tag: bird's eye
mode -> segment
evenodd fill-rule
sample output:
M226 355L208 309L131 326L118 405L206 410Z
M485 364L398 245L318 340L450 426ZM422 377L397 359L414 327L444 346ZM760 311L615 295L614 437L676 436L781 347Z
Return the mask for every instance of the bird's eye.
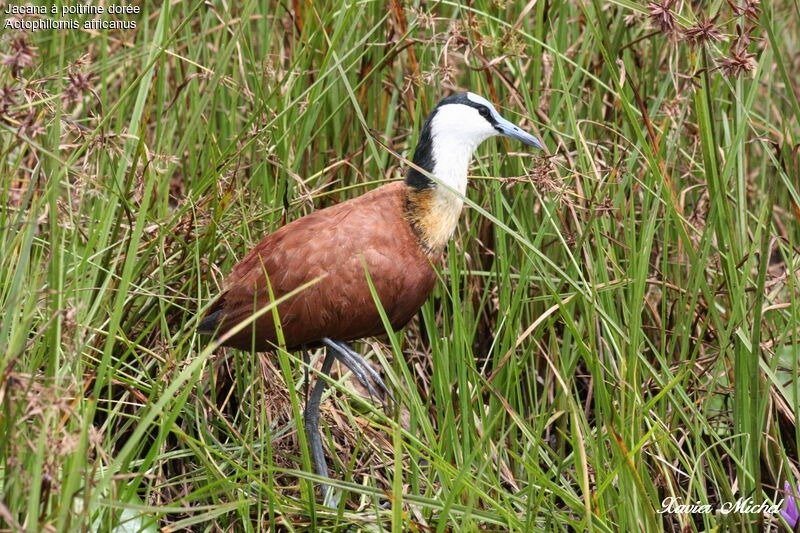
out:
M489 110L485 107L480 107L479 109L479 113L482 117L487 118L489 117Z

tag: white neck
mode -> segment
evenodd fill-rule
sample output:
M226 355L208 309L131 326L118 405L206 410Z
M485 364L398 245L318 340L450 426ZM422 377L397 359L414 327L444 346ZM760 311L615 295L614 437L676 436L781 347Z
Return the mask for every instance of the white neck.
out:
M466 193L468 171L473 155L478 143L465 142L463 137L455 135L440 134L434 137L432 152L434 163L432 174L438 178L444 184L463 195ZM449 190L445 192L452 194Z
M429 197L424 211L427 215L422 223L426 241L432 249L439 250L444 248L456 229L463 206L462 196L466 194L468 169L477 143L465 143L463 137L442 134L435 136L432 148L434 167L432 173L442 183L436 183L429 191Z

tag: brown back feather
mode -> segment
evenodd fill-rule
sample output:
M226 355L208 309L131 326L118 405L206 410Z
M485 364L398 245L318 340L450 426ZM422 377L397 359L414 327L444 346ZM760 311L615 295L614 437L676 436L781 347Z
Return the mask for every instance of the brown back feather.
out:
M364 269L366 265L386 313L395 329L402 327L412 318L427 298L436 280L431 258L423 252L403 212L409 187L399 182L382 186L354 199L312 213L287 225L268 235L235 266L224 284L225 290L209 310L207 317L220 310L216 323L221 334L250 316L253 311L268 304L267 275L276 299L321 276L319 282L277 307L287 346L313 345L324 337L345 341L382 334L384 329L369 289ZM272 313L267 312L255 321L255 336L252 328L246 328L224 344L243 349L269 350L277 341Z

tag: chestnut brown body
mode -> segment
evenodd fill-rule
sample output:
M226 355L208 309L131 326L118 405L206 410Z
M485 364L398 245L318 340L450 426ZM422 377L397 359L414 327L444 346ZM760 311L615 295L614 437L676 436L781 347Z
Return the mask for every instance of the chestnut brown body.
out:
M224 291L212 305L199 329L220 336L271 302L267 278L275 300L319 277L318 282L277 306L286 347L315 346L324 337L345 341L383 334L385 330L370 290L365 270L369 272L377 294L393 328L398 329L406 325L426 300L437 280L433 264L440 255L420 245L419 236L406 209L414 190L403 182L396 182L379 187L361 196L315 212L282 227L266 237L236 265L224 283ZM273 314L267 311L245 328L225 341L225 345L247 350L265 351L273 349L278 342Z

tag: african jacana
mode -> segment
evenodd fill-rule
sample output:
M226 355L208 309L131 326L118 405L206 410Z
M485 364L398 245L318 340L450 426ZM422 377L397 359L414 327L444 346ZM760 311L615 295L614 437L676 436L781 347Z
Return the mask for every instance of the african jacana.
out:
M434 266L441 258L445 247L454 232L463 204L460 196L466 193L468 168L477 145L491 136L505 135L542 149L539 140L500 116L490 101L472 93L461 93L443 99L427 117L412 160L415 165L438 179L434 179L411 167L404 182L386 184L358 197L315 212L288 224L268 235L236 265L224 283L224 289L197 327L199 332L220 336L270 303L270 291L275 300L321 276L322 280L277 306L285 343L290 350L323 345L328 349L321 370L328 374L335 358L345 365L373 395L376 387L389 394L383 381L367 362L344 342L386 333L367 282L366 268L382 305L395 330L406 325L426 300L436 281ZM273 313L267 311L223 344L245 350L272 351L278 341ZM326 380L318 379L305 405L304 422L317 474L328 477L321 437L318 430L320 402ZM323 497L328 494L327 486L323 486Z

